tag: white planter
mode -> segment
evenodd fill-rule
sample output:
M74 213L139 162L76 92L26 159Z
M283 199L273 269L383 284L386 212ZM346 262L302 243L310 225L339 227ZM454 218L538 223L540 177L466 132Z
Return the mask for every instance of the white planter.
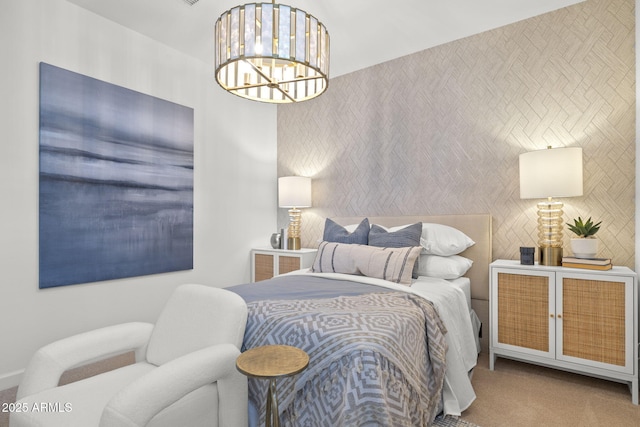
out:
M571 248L573 253L575 257L580 258L595 258L597 254L598 250L598 239L594 238L571 238Z

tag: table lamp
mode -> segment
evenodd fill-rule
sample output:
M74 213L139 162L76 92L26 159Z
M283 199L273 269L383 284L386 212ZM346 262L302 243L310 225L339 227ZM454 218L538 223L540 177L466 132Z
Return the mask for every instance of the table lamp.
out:
M301 240L300 236L301 224L301 212L300 208L311 207L311 178L296 176L291 176L287 177L282 177L278 178L278 195L280 208L289 208L289 223L287 235L287 249L292 249L297 250L301 249Z
M555 266L562 265L562 239L564 223L563 218L563 203L551 198L556 197L566 197L581 196L583 192L583 178L582 147L555 148L548 147L547 149L524 153L519 156L520 188L520 199L544 198L548 199L537 204L539 260L539 265Z

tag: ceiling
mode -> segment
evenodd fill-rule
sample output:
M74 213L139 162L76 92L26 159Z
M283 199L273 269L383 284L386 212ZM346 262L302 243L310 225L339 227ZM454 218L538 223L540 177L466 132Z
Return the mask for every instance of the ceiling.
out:
M335 77L441 44L584 1L578 0L401 0L393 2L386 0L282 0L282 2L310 13L324 23L331 37L331 63L330 76ZM212 65L214 56L212 35L215 22L222 12L246 2L234 0L199 0L193 7L183 0L69 0L68 1Z

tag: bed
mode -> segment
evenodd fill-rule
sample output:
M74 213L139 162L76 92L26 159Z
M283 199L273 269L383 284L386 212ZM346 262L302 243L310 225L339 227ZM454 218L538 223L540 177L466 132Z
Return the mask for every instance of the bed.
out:
M470 379L480 347L478 339L480 324L470 301L488 289L488 268L491 258L491 219L489 215L448 215L443 216L368 217L370 224L394 227L417 223L447 225L466 234L475 244L458 254L473 263L463 277L445 279L420 275L410 280L410 285L397 283L371 275L346 274L334 265L336 251L346 250L345 245L322 243L313 269L296 271L265 281L227 288L243 296L249 306L249 316L242 350L269 344L285 344L303 348L310 356L309 368L297 376L278 380L280 419L284 426L322 426L380 425L409 426L430 425L438 412L458 416L476 399ZM256 425L265 417L267 381L249 379L250 425ZM364 217L331 218L337 224L347 226L361 223ZM378 249L363 248L377 254Z

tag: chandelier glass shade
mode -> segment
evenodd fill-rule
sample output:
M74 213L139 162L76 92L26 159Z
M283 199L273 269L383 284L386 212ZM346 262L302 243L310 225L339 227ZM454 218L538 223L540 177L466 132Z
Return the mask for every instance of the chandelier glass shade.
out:
M215 27L215 74L217 82L226 90L236 95L253 100L272 103L291 103L311 99L323 93L328 88L329 62L329 35L324 25L314 17L299 9L284 5L272 3L252 3L235 7L223 13L217 21Z

